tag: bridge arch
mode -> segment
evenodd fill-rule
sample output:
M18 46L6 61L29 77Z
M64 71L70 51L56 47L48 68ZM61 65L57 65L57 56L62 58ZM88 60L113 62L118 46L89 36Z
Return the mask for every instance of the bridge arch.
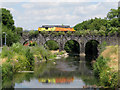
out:
M59 43L55 40L47 40L46 42L45 40L44 46L49 49L51 50L55 50L59 49Z
M78 41L73 39L69 39L71 40L66 40L64 44L64 50L69 53L75 53L80 54L80 45Z
M91 60L95 60L98 56L99 52L98 45L100 44L99 41L92 39L93 40L89 40L85 45L85 51L86 59ZM88 57L89 57L89 58L88 59Z

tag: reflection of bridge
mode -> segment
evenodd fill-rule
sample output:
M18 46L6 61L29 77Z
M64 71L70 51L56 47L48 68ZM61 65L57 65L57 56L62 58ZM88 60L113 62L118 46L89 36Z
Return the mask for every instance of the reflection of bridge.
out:
M40 34L36 37L29 37L29 35L27 34L23 34L23 36L21 40L21 43L25 43L24 42L29 40L34 41L36 41L38 45L43 45L49 40L53 40L57 42L59 46L59 50L62 51L60 50L64 50L65 43L70 40L74 40L78 42L80 46L80 53L85 53L85 46L87 42L91 40L95 40L99 42L99 44L100 44L105 41L106 41L107 45L117 45L118 43L118 39L120 42L119 36L117 34L113 36L105 36L93 35L79 36L75 35L71 35L67 36L69 35L65 35L51 36L53 35L44 36L41 34Z

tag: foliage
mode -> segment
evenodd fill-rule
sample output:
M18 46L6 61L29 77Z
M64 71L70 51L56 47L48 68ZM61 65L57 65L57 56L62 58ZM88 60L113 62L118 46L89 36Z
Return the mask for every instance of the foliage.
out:
M33 52L35 56L36 55L40 57L41 58L42 56L42 59L50 59L52 56L53 58L53 56L50 51L46 49L42 46L35 46L37 47L32 47L31 50L32 54Z
M23 28L21 27L17 27L15 28L16 34L17 34L21 36L22 36L23 30Z
M73 32L69 31L68 30L67 35L72 35L72 33Z
M47 46L49 50L55 50L59 49L58 43L52 40L50 40L45 43Z
M106 48L107 44L104 40L104 42L99 45L98 44L99 52L100 53L102 53Z
M2 65L2 77L12 77L13 73L13 66L8 62L4 63Z
M6 43L9 47L10 46L14 43L18 42L20 38L20 36L15 33L10 29L7 28L7 26L2 25L2 32L6 32L7 36L6 34ZM3 45L5 42L5 34L2 34Z
M2 19L1 17L2 21L1 19L0 22L1 20L3 25L7 26L8 29L10 29L14 30L14 22L13 17L9 10L5 9L6 8L1 8L0 10L2 13Z
M8 59L12 58L12 57L14 53L6 46L4 46L2 50L1 57L2 58L6 58L7 56Z
M34 62L34 60L33 53L30 52L30 48L29 50L28 48L25 54L26 57L28 61L27 68L28 69L29 67L29 70L33 70Z
M1 58L5 58L3 59L7 61L4 62L8 62L8 63L5 69L7 69L10 64L12 68L13 66L12 71L13 73L18 71L25 70L33 70L34 64L34 60L33 53L31 53L29 47L26 47L19 43L15 43L17 44L13 44L11 48L10 46L9 48L6 46L4 46L1 54ZM4 70L3 75L3 76L7 74L6 72L10 72L8 71L5 72Z
M2 13L2 18L1 16L0 21L2 21L0 28L2 28L2 33L5 32L6 34L6 42L7 40L6 44L9 46L10 46L14 43L18 42L22 33L22 31L23 29L19 27L16 28L14 25L14 22L13 17L9 10L5 9L6 8L2 8L0 9ZM2 34L3 46L5 42L5 34Z
M50 35L49 34L47 31L41 31L40 33L44 36L46 37Z
M65 45L64 50L65 48L66 52L71 53L80 53L80 48L79 43L73 40L68 41Z
M84 31L84 34L83 32L76 32L77 35L87 34L86 32L85 34L86 30L90 29L88 30L93 31L95 30L99 31L99 34L97 35L107 35L112 34L112 35L116 33L116 32L120 32L118 31L118 27L120 27L119 19L118 18L119 14L118 14L120 11L119 7L118 9L111 9L109 13L108 11L107 17L103 18L105 19L97 18L91 19L84 21L83 22L78 24L74 26L74 29L77 31ZM78 33L80 34L77 34Z
M59 30L58 35L65 35L65 32L60 31Z
M111 60L107 58L103 58L103 56L99 56L96 62L93 67L94 69L94 73L97 78L99 78L100 84L101 85L107 87L112 87L113 88L118 86L118 72L111 71L111 68L106 64Z
M101 26L105 26L106 24L106 22L107 20L99 18L94 18L96 19L91 19L86 21L82 21L84 22L77 24L78 25L74 26L74 29L78 31L83 30L88 30L86 29L95 30L100 30Z
M94 68L94 72L95 76L99 77L99 76L101 72L104 68L105 67L107 67L106 64L108 60L108 59L103 58L103 56L99 56L96 61L96 62L93 67Z
M119 17L118 16L118 9L111 9L109 13L108 11L107 18L111 20L111 19Z
M38 37L36 36L40 33L37 31L32 30L30 31L29 32L29 36L32 37Z

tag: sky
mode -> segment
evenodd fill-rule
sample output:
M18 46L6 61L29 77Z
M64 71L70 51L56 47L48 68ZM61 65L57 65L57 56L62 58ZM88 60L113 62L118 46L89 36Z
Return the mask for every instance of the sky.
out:
M0 0L2 2L1 5L2 8L5 8L11 11L11 13L15 22L15 26L17 27L21 27L25 30L36 30L43 25L69 25L72 27L81 22L89 19L97 17L98 18L102 18L106 17L107 13L111 10L109 9L117 9L118 7L118 1L116 0L97 0L97 2L94 0L74 0L50 0L52 1L44 0L30 0L26 1L24 0L20 0L16 2L13 0L9 0L9 3L8 0Z

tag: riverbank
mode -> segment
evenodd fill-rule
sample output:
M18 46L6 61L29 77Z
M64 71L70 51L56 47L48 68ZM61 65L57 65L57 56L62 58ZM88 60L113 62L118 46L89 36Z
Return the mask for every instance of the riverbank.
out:
M118 45L114 46L107 46L106 48L100 55L97 59L93 66L94 70L94 72L95 76L99 79L100 85L100 86L104 86L106 88L113 88L118 87L118 57L120 54L118 52Z
M19 71L33 71L34 69L34 64L39 62L43 62L48 60L52 60L56 58L64 56L65 53L66 55L65 51L54 53L53 53L50 51L46 49L42 46L38 46L32 47L24 46L18 43L17 43L15 44L14 44L10 47L4 46L1 54L1 60L0 65L2 65L2 77L12 76L15 73Z

